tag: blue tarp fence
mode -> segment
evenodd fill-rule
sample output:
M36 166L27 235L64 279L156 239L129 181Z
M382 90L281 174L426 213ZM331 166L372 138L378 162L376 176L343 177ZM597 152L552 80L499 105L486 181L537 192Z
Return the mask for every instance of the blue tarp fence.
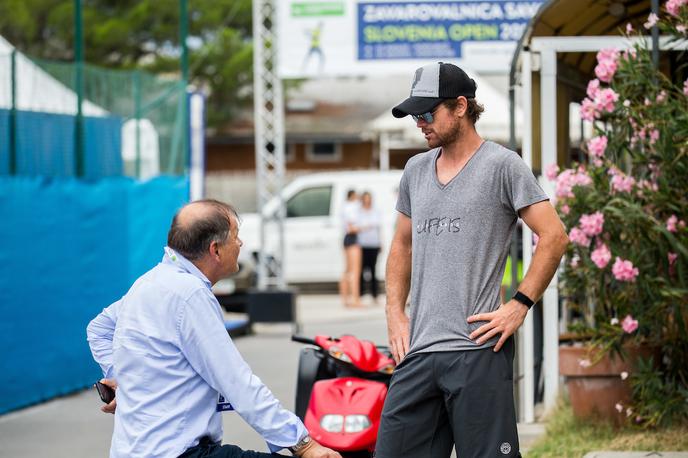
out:
M31 176L71 177L75 175L75 139L76 117L69 115L17 110L16 115L16 175ZM84 117L84 178L93 180L105 177L120 176L124 174L121 154L122 144L122 118L117 116ZM9 135L10 129L10 111L0 108L0 175L9 175L10 153Z
M67 178L0 177L0 314L0 408L0 414L86 387L101 377L100 367L91 359L85 332L88 322L105 307L122 296L137 277L152 267L161 259L168 229L174 212L188 200L188 179L184 177L163 177L142 183L122 177L90 182Z

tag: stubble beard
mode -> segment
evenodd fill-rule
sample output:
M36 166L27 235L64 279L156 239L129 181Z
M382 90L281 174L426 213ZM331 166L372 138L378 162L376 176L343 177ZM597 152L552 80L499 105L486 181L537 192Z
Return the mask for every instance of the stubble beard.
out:
M449 145L457 143L463 135L463 128L461 124L459 119L455 118L450 126L445 133L441 134L435 131L434 133L436 138L432 140L428 140L428 145L430 148L445 147Z

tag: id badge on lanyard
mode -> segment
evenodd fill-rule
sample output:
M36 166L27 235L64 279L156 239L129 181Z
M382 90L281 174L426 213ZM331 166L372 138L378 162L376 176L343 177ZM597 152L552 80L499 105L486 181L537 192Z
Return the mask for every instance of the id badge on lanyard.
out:
M216 407L216 412L221 412L234 410L233 406L225 399L223 395L218 393L218 401Z

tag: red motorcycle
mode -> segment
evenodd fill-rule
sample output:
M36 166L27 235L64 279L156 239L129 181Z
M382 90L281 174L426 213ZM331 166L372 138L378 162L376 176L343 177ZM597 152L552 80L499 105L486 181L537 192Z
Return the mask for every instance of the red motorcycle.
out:
M363 341L349 335L334 338L320 335L313 339L292 335L292 341L313 345L301 350L296 393L296 414L301 418L312 437L321 444L339 452L346 458L356 458L371 457L375 447L384 402L395 363L386 347L376 345L369 341Z

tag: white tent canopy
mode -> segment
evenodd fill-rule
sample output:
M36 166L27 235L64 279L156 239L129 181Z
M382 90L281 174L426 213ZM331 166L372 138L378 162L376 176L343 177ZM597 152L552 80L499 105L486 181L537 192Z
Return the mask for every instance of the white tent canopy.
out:
M16 52L15 87L16 93L15 108L20 110L71 115L77 115L77 96L75 92L42 69L20 52ZM147 178L159 174L159 150L158 133L151 120L143 118L139 120L129 119L124 122L122 128L122 156L126 166L135 171L136 155L141 153L139 178ZM15 48L0 35L0 108L8 109L12 107L11 80L12 76L11 55ZM82 112L84 116L103 117L110 114L107 110L87 100L82 101ZM137 150L136 145L137 137L141 143ZM139 131L137 136L137 126Z
M16 108L20 110L44 112L75 115L77 111L77 97L74 92L39 67L22 53L16 52ZM0 68L0 108L10 108L12 104L11 95L11 54L15 48L4 38L0 36L0 57L2 64ZM89 116L106 116L108 111L88 101L84 100L82 106L83 114Z

